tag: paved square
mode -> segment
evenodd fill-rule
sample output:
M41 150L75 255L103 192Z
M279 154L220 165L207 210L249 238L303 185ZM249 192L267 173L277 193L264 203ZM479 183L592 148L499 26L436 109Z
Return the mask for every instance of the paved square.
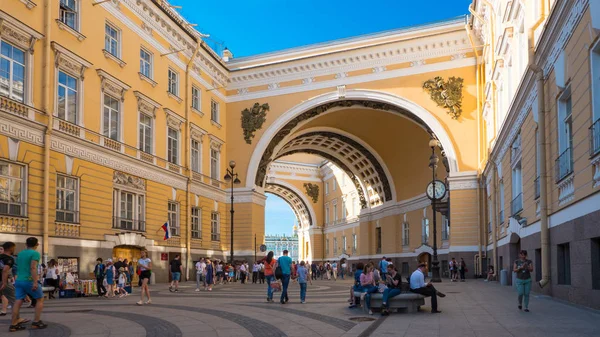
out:
M597 336L600 329L600 313L562 303L548 297L535 295L531 298L530 313L519 311L516 304L516 294L512 288L473 280L463 283L442 283L437 287L449 296L440 300L441 315L429 314L429 299L421 312L412 314L394 313L387 317L363 315L362 310L346 308L350 281L318 281L308 287L307 304L299 304L299 286L291 283L290 302L285 305L266 302L266 285L242 284L219 285L211 292L194 292L194 283L184 283L179 293L170 293L166 284L152 285L152 305L138 306L134 304L139 298L139 293L120 299L79 298L47 301L43 318L49 325L48 329L40 331L28 330L8 334L9 319L5 316L0 319L0 336L62 336L66 337L89 336L122 336L126 337L145 336L161 337L180 336L251 336L255 337L286 336L352 336L356 337L381 336ZM23 317L32 318L32 309L23 309ZM357 322L350 318L373 318L373 321Z

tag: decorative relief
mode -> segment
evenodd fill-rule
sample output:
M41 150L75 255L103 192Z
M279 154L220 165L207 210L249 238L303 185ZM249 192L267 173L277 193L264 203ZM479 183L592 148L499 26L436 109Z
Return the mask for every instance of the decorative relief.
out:
M459 77L451 77L445 82L442 77L436 76L435 78L427 81L423 84L423 89L428 91L432 100L440 107L447 109L448 114L451 115L452 119L458 119L462 112L462 101L463 79Z
M313 203L317 203L318 202L319 194L319 186L316 184L310 183L306 183L303 185L306 191L306 194L312 199Z
M280 87L279 83L270 83L268 86L268 90L272 90L277 89Z
M82 65L72 61L61 53L58 51L55 55L55 66L72 74L78 76L82 81L84 78L84 72L86 68L82 66Z
M152 28L149 26L145 24L147 23L143 22L142 22L141 26L144 31L150 35L152 35Z
M109 74L105 71L101 69L97 69L97 73L101 79L101 90L104 92L119 98L122 102L124 101L125 93L130 87L130 86Z
M422 66L426 64L426 62L423 58L423 60L418 60L410 62L410 67L415 67Z
M0 36L5 39L17 45L23 49L28 50L33 54L33 44L36 40L34 38L18 30L13 27L6 24L3 19L0 19Z
M134 94L137 99L138 103L138 111L153 117L157 116L156 115L156 111L159 107L160 109L160 104L154 101L147 96L138 91L134 91Z
M594 172L593 177L593 187L595 188L600 187L600 156L597 156L591 163L593 167Z
M191 138L200 142L204 141L203 140L203 136L207 134L208 133L204 130L191 124L190 127L190 136Z
M315 78L313 77L308 77L310 78L306 78L302 79L302 84L305 85L310 84L314 82L315 82Z
M243 95L248 93L249 92L248 88L241 88L237 90L237 94L239 95Z
M346 86L344 85L340 85L338 86L337 87L337 93L338 99L342 99L345 98L346 92Z
M558 184L559 196L559 206L561 206L573 200L574 198L574 177L572 174L571 176L565 179Z
M467 54L465 53L460 53L456 54L452 54L450 59L453 60L457 60L467 58Z
M375 66L377 67L373 67L372 70L373 73L378 73L386 71L386 67L384 66Z
M335 79L340 79L348 77L348 73L346 72L342 72L340 73L336 73L335 75Z
M113 183L132 188L139 190L145 191L146 189L145 180L141 178L124 173L119 171L115 171L113 175Z
M20 2L22 2L27 8L31 10L33 8L37 6L37 4L30 0L20 0Z
M251 109L245 108L241 113L241 125L243 130L244 138L247 144L251 144L257 130L260 130L266 119L267 112L270 108L268 103L263 104L255 103Z
M179 118L175 117L172 113L167 113L166 120L167 118L167 123L168 127L174 128L178 130L179 130L183 121Z

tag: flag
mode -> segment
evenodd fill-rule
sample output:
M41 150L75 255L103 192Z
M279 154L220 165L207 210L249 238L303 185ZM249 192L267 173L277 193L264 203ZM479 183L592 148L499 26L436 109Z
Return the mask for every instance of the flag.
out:
M170 227L168 222L167 222L163 224L161 228L165 231L164 240L166 240L170 238Z

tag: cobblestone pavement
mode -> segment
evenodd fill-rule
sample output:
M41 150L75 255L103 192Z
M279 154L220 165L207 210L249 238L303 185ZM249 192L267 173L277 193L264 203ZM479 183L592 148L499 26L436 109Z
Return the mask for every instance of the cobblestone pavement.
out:
M361 310L347 308L349 281L320 281L308 286L307 304L299 303L299 286L291 284L290 302L284 305L266 302L266 285L242 284L219 285L211 292L195 292L195 283L183 283L180 293L170 293L166 284L152 285L152 305L135 306L139 296L136 289L134 295L122 299L78 298L47 301L43 318L50 326L45 330L28 330L8 334L9 319L5 316L0 319L0 336L42 336L46 337L109 336L135 337L140 336L166 337L175 336L251 336L255 337L314 336L343 336L347 337L392 336L600 336L600 312L572 306L543 296L532 296L529 314L516 309L516 294L512 288L471 280L465 283L442 283L436 287L449 295L438 302L443 314L433 315L429 313L429 299L419 314L395 313L387 317L363 315ZM32 309L23 309L23 317L32 318ZM364 322L353 320L357 318L374 319Z

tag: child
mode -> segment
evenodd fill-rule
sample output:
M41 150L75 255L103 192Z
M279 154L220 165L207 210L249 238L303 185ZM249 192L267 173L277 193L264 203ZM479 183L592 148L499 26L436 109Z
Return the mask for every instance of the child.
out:
M305 302L307 286L307 281L309 281L312 286L312 281L308 276L308 269L307 269L304 261L301 261L300 265L297 269L297 280L300 286L300 299L302 304L306 303Z
M111 297L115 297L114 281L115 277L115 268L113 264L112 259L108 258L106 262L106 276L107 288L108 292L104 295L106 298Z
M119 298L126 296L128 296L128 292L124 289L127 281L127 276L123 267L120 267L119 269L118 284L118 288Z

